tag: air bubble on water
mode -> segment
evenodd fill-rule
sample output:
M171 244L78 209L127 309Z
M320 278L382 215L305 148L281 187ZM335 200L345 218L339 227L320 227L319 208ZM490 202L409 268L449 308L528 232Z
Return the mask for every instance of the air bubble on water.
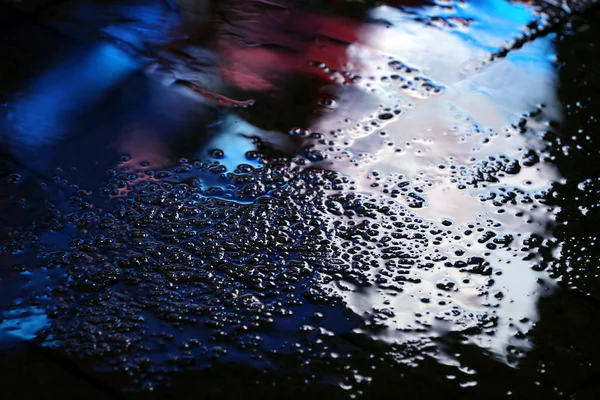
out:
M223 159L225 154L224 155L224 151L220 149L213 149L209 151L210 156L215 159Z

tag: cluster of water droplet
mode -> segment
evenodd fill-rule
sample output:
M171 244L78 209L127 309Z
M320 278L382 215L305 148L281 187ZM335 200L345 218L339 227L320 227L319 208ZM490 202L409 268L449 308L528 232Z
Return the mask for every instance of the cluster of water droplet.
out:
M215 359L245 360L274 366L273 354L293 352L307 363L328 347L322 338L364 330L369 336L389 327L415 333L420 340L437 335L434 326L444 320L466 335L493 330L493 313L474 312L453 299L463 289L485 297L493 287L495 269L483 258L470 255L460 248L469 232L458 233L450 229L452 221L442 221L441 226L420 218L388 197L353 192L354 181L336 172L300 167L294 163L266 163L261 169L241 164L236 172L226 173L215 164L182 162L178 167L156 172L147 165L133 166L125 156L118 170L109 171L109 182L100 191L114 206L101 208L89 200L89 193L56 178L56 183L69 197L70 210L61 212L52 205L47 210L46 236L70 232L69 246L49 251L37 244L42 271L61 271L62 279L31 302L47 309L52 322L44 334L49 344L70 354L97 359L129 374L135 386L160 382L167 372L191 365L199 367ZM346 294L373 291L383 292L383 300L360 316L346 309ZM415 315L410 323L394 318L399 310L387 300L405 292L425 306L411 311ZM474 224L471 231L479 232L477 241L491 248L510 245L512 238L502 237ZM41 240L20 232L3 250L14 253ZM212 175L223 182L219 187L202 186ZM299 339L311 331L320 332L307 342ZM495 291L490 307L502 299L500 291ZM44 272L26 267L32 277Z

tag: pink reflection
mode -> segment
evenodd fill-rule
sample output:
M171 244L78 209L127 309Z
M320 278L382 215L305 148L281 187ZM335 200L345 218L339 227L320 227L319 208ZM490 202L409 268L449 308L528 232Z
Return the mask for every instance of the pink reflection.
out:
M348 47L359 41L360 33L365 24L362 19L369 7L361 3L330 0L323 2L322 10L318 11L289 0L250 1L246 0L226 0L218 3L216 11L214 47L220 58L219 66L223 78L240 89L252 92L277 92L277 88L285 86L286 80L301 76L311 76L326 84L331 83L333 71L344 72L348 67ZM192 29L203 31L208 7L207 1L179 0L186 23ZM406 5L410 6L431 4L427 1L415 0L384 2L393 6ZM310 63L324 64L325 68L316 67Z
M116 144L120 153L129 155L129 164L136 166L139 172L136 174L137 178L129 183L127 187L118 189L116 194L112 194L111 197L126 197L129 191L129 187L135 186L145 181L152 182L159 181L152 175L148 175L143 172L149 168L142 165L146 165L152 168L160 168L168 165L168 154L165 154L165 149L164 142L156 130L149 126L141 123L124 127L119 138L119 143Z
M267 8L263 2L234 0L223 2L218 11L223 17L218 22L216 48L221 57L220 69L224 78L243 90L265 92L276 92L278 87L285 86L286 81L301 76L311 75L325 84L331 82L331 74L322 69L311 66L309 62L323 63L331 70L342 71L347 65L347 46L357 41L357 33L361 26L360 21L333 14L325 15L299 9L287 1L270 2Z

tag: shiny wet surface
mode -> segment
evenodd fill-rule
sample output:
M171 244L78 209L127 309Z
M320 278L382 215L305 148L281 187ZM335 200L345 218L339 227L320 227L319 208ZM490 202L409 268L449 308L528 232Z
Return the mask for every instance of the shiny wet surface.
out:
M377 7L355 2L223 1L198 12L184 1L179 12L171 2L8 2L0 11L1 38L1 102L0 337L5 368L24 363L23 372L1 384L10 399L39 393L80 398L83 391L100 397L181 397L193 391L204 397L383 397L391 394L435 398L492 397L596 398L600 356L595 335L600 298L597 261L598 159L596 103L600 86L595 65L599 16L593 2L571 2L561 9L552 2L482 1L458 2L394 1ZM59 386L38 379L51 369Z

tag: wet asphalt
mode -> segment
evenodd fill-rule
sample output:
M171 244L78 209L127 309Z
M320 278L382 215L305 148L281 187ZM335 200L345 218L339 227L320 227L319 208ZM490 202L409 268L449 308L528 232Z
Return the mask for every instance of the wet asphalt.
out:
M3 398L332 398L545 398L596 399L600 392L598 224L600 197L598 131L600 12L593 2L571 2L562 9L546 2L390 2L389 6L243 1L218 2L212 18L173 10L173 4L160 2L7 2L0 4L0 312L0 388ZM187 40L184 27L206 25Z

